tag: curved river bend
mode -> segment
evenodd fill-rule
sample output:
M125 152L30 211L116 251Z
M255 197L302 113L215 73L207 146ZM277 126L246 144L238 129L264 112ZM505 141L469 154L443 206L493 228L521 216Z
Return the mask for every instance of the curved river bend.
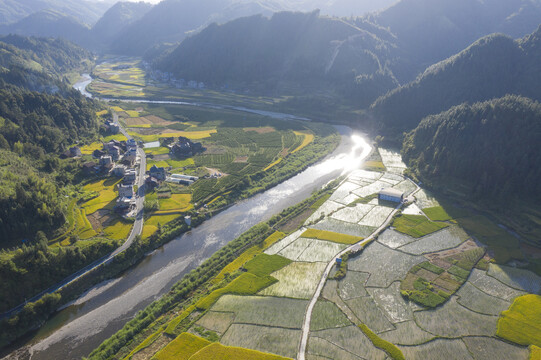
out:
M244 201L238 203L205 222L197 228L175 239L150 254L135 267L127 271L120 277L98 285L50 319L25 346L30 351L32 360L67 359L78 359L87 355L102 342L117 331L139 311L168 291L175 282L192 269L196 267L220 248L256 224L269 219L272 215L309 197L312 192L339 176L359 167L371 151L371 147L361 136L353 134L350 128L338 126L338 130L342 136L342 141L338 148L325 159L275 187ZM286 114L276 114L284 118L296 118ZM86 85L77 84L81 91Z

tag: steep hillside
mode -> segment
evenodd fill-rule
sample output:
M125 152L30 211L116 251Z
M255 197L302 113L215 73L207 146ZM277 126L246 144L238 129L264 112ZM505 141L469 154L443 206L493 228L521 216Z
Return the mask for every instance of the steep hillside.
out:
M116 53L134 55L140 55L153 46L161 42L178 42L185 38L187 33L201 28L213 22L223 22L244 16L262 13L267 14L280 9L280 6L271 1L267 3L263 1L210 0L164 0L155 6L139 20L127 27L114 41L110 49Z
M92 28L92 37L99 41L97 43L106 45L122 31L128 25L140 19L152 8L151 4L143 2L118 2L108 10Z
M53 92L58 91L60 87L64 91L68 91L67 87L62 84L64 74L76 70L82 70L91 62L91 53L65 40L28 37L17 35L0 36L0 79L6 83L26 88L31 90Z
M311 13L298 13L286 12L276 13L270 18L255 16L238 19L222 25L212 25L195 35L186 39L172 52L156 62L156 67L160 70L173 73L177 78L200 81L214 85L226 85L236 87L247 85L265 84L265 90L273 89L278 82L293 82L297 85L315 85L321 88L330 83L347 88L350 95L359 84L367 84L379 76L389 81L378 94L383 93L396 85L391 74L386 71L381 57L392 56L393 46L368 31L335 18L320 17L318 10Z
M36 12L43 10L52 10L61 12L66 15L74 17L80 21L87 24L94 24L113 3L113 0L99 1L69 0L0 0L0 24L7 24L14 23Z
M0 26L0 34L16 34L30 36L61 37L81 45L86 46L90 43L90 31L88 26L84 24L74 17L67 15L62 12L55 10L41 10L30 15L13 24Z
M482 38L460 53L427 69L417 80L394 90L376 101L371 107L371 113L374 123L387 134L398 134L415 128L423 117L441 112L461 103L481 101L510 94L519 94L535 99L541 99L541 65L540 59L541 39L541 26L535 33L520 40L514 41L510 38L502 35L492 35Z
M413 80L417 73L434 63L442 60L460 51L479 38L492 33L501 32L513 38L522 37L536 29L539 25L541 17L541 1L537 0L420 0L401 0L393 6L378 14L370 17L371 21L388 28L397 36L397 44L404 52L405 59L393 67L393 72L403 81Z
M414 173L426 182L435 185L460 184L473 198L509 199L517 196L536 201L541 200L541 185L538 179L541 177L541 169L538 165L541 161L541 104L526 98L515 96L508 96L498 99L471 105L463 104L437 115L432 115L424 119L417 128L406 136L403 149L404 158Z

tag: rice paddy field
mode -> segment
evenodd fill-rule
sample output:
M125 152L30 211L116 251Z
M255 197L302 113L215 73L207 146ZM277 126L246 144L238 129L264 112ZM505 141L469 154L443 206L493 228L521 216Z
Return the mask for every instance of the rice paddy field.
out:
M528 270L494 263L485 247L462 229L459 219L470 216L468 226L485 236L497 236L501 233L483 219L478 226L471 214L443 206L429 193L421 191L410 213L401 216L360 252L347 258L345 277L328 279L312 313L306 359L314 360L343 359L347 360L376 359L469 359L480 360L534 358L541 343L539 320L541 316L541 278ZM189 359L197 359L202 357L225 359L205 352L212 350L218 354L232 346L237 348L236 358L245 358L239 352L253 350L289 358L296 358L301 336L301 329L308 304L314 293L326 266L341 251L367 237L388 218L394 208L379 203L372 191L383 184L409 188L401 174L404 169L398 153L380 150L382 162L389 171L385 173L362 170L354 172L338 186L336 192L317 203L319 207L299 229L289 234L275 232L262 246L247 250L223 270L214 280L214 284L223 284L226 274L233 274L234 280L200 300L197 306L202 312L188 331L194 333L202 329L215 335L219 342L203 348ZM194 340L194 349L203 343L199 340Z

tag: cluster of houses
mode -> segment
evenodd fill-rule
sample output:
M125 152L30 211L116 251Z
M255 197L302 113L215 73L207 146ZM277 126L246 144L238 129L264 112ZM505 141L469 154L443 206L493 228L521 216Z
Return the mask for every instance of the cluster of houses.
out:
M165 72L158 70L150 68L150 66L146 64L142 64L146 66L145 67L150 76L150 78L156 81L163 82L175 87L179 89L185 88L194 89L204 89L205 85L204 82L200 82L192 80L188 81L184 79L179 79L175 78L173 73L169 72Z
M96 161L90 161L84 164L83 165L83 172L87 175L98 174L102 174L106 175L111 173L115 176L120 177L124 177L132 172L136 172L133 168L137 158L137 143L133 138L126 141L111 140L111 141L103 144L103 150L95 150L92 155Z
M165 145L169 148L170 154L171 156L179 158L186 158L191 157L196 154L205 151L205 149L201 143L197 142L193 142L189 139L184 137L179 137L175 142L173 138L166 139L163 143Z

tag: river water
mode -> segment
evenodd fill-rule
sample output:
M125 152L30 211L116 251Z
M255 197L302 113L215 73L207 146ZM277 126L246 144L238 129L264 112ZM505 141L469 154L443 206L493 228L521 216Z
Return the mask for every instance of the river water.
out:
M205 222L197 228L175 239L150 254L140 263L118 278L99 284L53 317L24 345L31 354L31 359L37 360L62 359L78 359L87 355L102 342L117 331L139 311L168 291L172 285L226 244L254 225L267 220L274 214L307 198L315 190L320 188L337 177L358 168L371 151L371 147L360 134L354 134L350 128L340 126L336 127L342 136L342 141L336 150L325 159L275 187L244 201L240 202ZM87 85L78 84L82 91Z

